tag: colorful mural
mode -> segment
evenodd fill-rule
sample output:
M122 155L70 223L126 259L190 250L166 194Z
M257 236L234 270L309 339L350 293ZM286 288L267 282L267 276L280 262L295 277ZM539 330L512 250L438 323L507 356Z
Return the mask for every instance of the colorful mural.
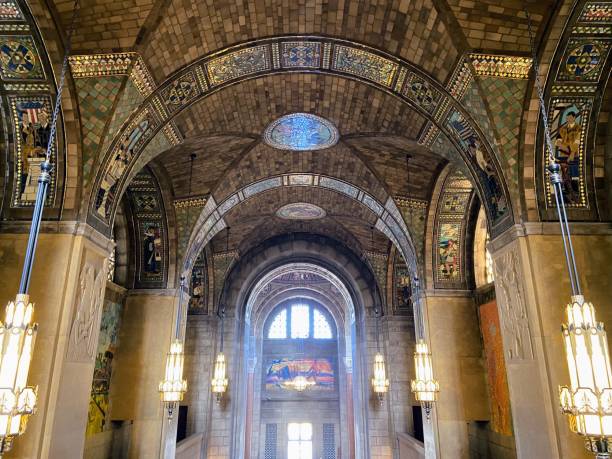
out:
M438 270L440 278L453 279L459 277L460 267L460 254L459 250L460 244L460 225L453 223L441 223L439 230L438 244L439 256L439 263Z
M295 113L281 117L267 127L264 133L264 141L274 148L300 151L309 150L315 150L327 148L336 144L339 137L337 129L328 121L320 117L306 113Z
M118 336L121 320L122 306L119 302L105 301L103 307L98 345L93 376L92 389L90 398L86 434L88 436L96 434L108 429L109 392L112 370L113 361L118 345Z
M412 281L410 273L403 259L399 253L396 253L394 260L394 306L396 314L405 315L411 315L413 311L412 306Z
M503 435L512 435L512 422L509 392L508 388L500 323L496 301L494 300L479 307L481 329L483 340L487 371L487 378L489 389L491 420L490 426L493 431Z
M190 289L190 297L188 310L188 314L208 314L207 301L207 267L205 254L203 250L202 252L197 258L192 269Z
M562 183L564 198L567 204L571 206L586 206L587 202L586 198L584 164L587 123L592 104L590 99L584 98L553 98L549 118L551 134L555 148L554 157L561 167ZM549 205L553 202L551 191L549 189Z
M310 220L324 218L327 212L318 206L308 203L300 202L298 203L291 203L281 207L277 210L276 215L282 219L299 220Z
M266 367L265 384L266 390L281 389L288 390L292 390L291 381L298 376L302 376L315 383L309 390L334 390L335 376L332 363L329 359L296 359L284 358L272 360Z

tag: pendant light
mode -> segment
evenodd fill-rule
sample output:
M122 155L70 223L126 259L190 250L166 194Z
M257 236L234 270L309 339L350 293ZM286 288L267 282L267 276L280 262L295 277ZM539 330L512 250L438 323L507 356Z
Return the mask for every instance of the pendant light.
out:
M29 417L36 411L38 386L28 386L27 381L38 328L38 324L33 322L34 306L29 300L28 292L42 216L53 169L51 157L57 131L57 121L60 113L62 95L71 47L71 41L79 9L79 2L74 0L71 23L67 34L66 45L50 129L49 139L44 161L40 164L41 172L38 178L38 185L20 285L15 300L9 302L6 308L4 321L0 325L0 457L12 448L14 440L25 432Z
M385 395L388 391L389 387L389 380L386 376L386 369L384 357L380 350L379 327L381 312L379 307L376 305L374 310L376 323L376 339L377 351L374 358L373 377L371 381L372 388L378 399L381 405L383 404ZM372 225L371 230L371 250L374 251L374 228ZM374 297L376 302L377 283L374 278Z
M561 410L568 417L569 425L572 431L585 438L586 449L594 454L599 459L609 458L612 450L612 376L606 331L603 323L596 320L595 308L592 303L586 301L582 292L576 264L563 194L560 167L554 155L554 148L549 128L543 88L539 79L539 70L530 17L526 12L533 55L533 69L544 130L545 148L547 150L549 179L553 189L572 294L570 301L566 307L567 322L561 327L570 379L570 385L559 386L559 399Z
M436 402L439 391L439 382L434 378L432 358L427 343L424 338L424 326L419 293L420 286L418 278L414 276L413 289L413 305L415 305L417 338L416 349L414 354L415 374L415 379L411 381L411 389L417 401L419 401L425 414L426 421L430 423L433 404Z
M173 415L178 403L183 400L184 394L187 389L187 381L183 379L184 358L183 341L180 336L182 315L183 315L182 308L183 303L185 278L182 276L180 281L179 300L174 332L174 338L171 343L166 363L165 378L159 384L160 399L167 409L168 421L172 420Z
M221 305L219 309L220 327L220 349L215 361L212 383L212 392L215 394L217 403L220 403L228 387L229 381L226 375L226 361L224 353L224 330L225 306ZM229 252L229 234L230 228L227 226L226 233L226 253Z

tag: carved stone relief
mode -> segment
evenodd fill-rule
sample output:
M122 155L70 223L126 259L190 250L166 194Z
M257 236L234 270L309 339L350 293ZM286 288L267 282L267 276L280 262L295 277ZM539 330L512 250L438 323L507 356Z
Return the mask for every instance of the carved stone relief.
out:
M533 351L524 290L522 282L522 267L516 249L510 249L494 260L495 278L495 283L500 314L500 318L508 361L515 361L529 359L533 359Z
M106 281L105 269L96 270L92 263L87 262L82 269L80 276L78 290L76 297L78 302L74 319L71 328L68 347L67 360L77 362L92 362L95 355L97 343L97 336L104 297L104 292Z

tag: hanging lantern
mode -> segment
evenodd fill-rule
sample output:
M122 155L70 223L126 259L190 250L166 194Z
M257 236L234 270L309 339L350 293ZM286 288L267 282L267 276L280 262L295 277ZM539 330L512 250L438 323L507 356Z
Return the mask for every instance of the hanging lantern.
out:
M603 323L596 321L593 304L584 301L583 295L572 296L572 302L566 306L567 323L562 325L562 330L570 379L570 386L559 386L561 411L569 417L570 428L576 433L586 438L587 449L602 458L608 457L612 447L610 440L612 436L612 375L606 334Z
M27 386L27 378L38 325L32 322L33 307L27 294L18 294L15 301L11 301L7 306L5 320L0 326L0 347L1 351L0 382L0 456L11 448L14 438L24 433L29 416L33 413L36 407L37 395L37 387Z
M214 368L214 376L212 380L212 392L216 394L216 399L219 403L227 389L229 381L226 375L226 364L225 357L222 351L217 356Z
M384 399L384 395L388 392L389 385L389 381L386 377L386 371L384 359L383 355L379 352L375 355L374 370L373 377L371 382L372 382L373 391L377 396L382 405Z
M165 378L159 385L159 389L161 401L166 405L169 420L171 419L178 403L183 400L183 396L187 389L187 381L182 379L184 362L183 344L181 340L177 338L171 343L170 350L167 356Z
M415 368L416 379L411 382L411 389L415 396L416 400L420 402L425 412L427 421L429 420L433 404L437 399L437 395L439 391L439 383L434 379L431 355L429 352L427 344L422 338L416 343L416 350L414 354Z

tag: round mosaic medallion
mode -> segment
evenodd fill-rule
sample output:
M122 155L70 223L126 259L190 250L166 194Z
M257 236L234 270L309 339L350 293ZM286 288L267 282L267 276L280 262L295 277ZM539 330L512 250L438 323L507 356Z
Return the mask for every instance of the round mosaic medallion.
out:
M15 41L9 41L3 43L0 47L0 61L5 71L6 71L12 74L22 75L26 75L34 71L37 63L36 55L29 47L22 43Z
M578 78L586 75L597 69L602 61L602 56L600 48L594 44L590 43L586 43L574 48L568 55L566 62L566 69L568 74Z
M300 202L296 203L290 203L278 209L276 215L281 218L291 220L313 220L322 218L326 216L325 210L313 204L307 203Z
M332 146L336 144L339 138L339 134L335 126L327 120L317 116L305 113L294 113L280 118L271 123L266 129L264 133L264 141L269 145L275 148L289 150L303 151L324 149Z

